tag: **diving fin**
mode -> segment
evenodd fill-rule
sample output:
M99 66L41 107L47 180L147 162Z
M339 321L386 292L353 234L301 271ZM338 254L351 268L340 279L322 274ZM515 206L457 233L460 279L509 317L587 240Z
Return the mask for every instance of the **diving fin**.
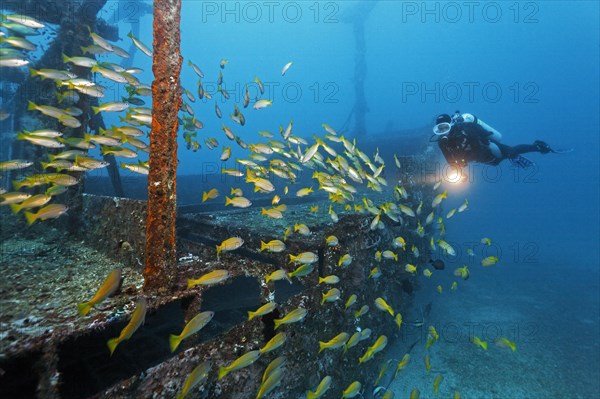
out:
M520 155L516 155L515 157L508 158L512 164L514 166L522 168L528 168L533 166L534 162Z
M536 140L534 143L540 153L545 154L550 152L558 154L568 153L573 151L573 149L554 149L551 147L545 142L540 140Z
M559 154L563 154L573 152L574 149L572 148L568 149L551 149L550 151L553 153Z

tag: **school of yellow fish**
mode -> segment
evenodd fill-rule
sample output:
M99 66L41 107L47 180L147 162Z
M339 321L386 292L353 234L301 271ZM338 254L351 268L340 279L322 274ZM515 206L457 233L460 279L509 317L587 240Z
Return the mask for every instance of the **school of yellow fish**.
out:
M331 202L326 213L333 224L339 220L338 212L368 215L370 230L384 229L388 219L413 231L419 237L425 237L425 226L432 225L437 229L437 238L431 237L429 250L436 251L438 246L447 256L456 256L456 251L445 239L444 217L437 211L448 195L447 190L436 194L431 204L419 203L415 210L411 206L411 195L400 182L390 190L382 173L387 165L377 151L372 158L358 149L356 141L341 136L328 124L323 123L324 134L309 141L294 133L292 120L279 127L280 138L267 131L259 132L266 142L248 144L233 131L245 126L246 117L235 104L230 119L237 125L234 129L222 123L223 135L250 153L246 159L235 159L236 167L221 170L224 175L243 177L257 195L272 195L272 208L261 208L260 213L265 218L285 219L286 205L281 203L287 196L306 197L318 192L325 193ZM130 56L127 52L90 31L91 45L83 49L84 55L68 54L63 57L64 64L87 68L98 78L94 81L76 75L70 70L30 69L31 76L55 81L58 87L57 100L59 106L29 103L28 110L56 120L54 124L74 129L82 124L78 117L84 112L73 105L81 95L103 98L105 89L96 81L103 79L126 85L128 97L119 102L107 102L93 108L94 113L127 111L121 125L79 138L63 138L60 130L48 129L18 132L17 139L50 149L47 162L40 162L41 167L55 172L34 174L12 183L16 191L1 194L1 205L9 205L16 214L23 210L29 223L58 217L66 212L66 205L48 203L80 180L64 172L83 172L108 166L107 162L89 157L87 151L100 145L101 153L129 159L136 158L139 151L148 152L148 145L141 139L152 120L151 109L144 107L140 97L151 95L150 86L142 83L134 76L143 70L136 68L125 69L114 63L97 61L94 55ZM35 50L35 46L26 40L27 30L41 29L44 25L26 16L7 15L0 26L16 34L0 37L3 44L0 67L23 67L29 64L25 52ZM341 333L325 341L315 342L314 350L318 352L343 349L343 356L363 341L372 341L360 355L355 354L357 365L369 362L386 348L388 341L387 336L374 334L369 327ZM419 272L421 255L418 247L399 235L372 252L376 263L391 262L414 276ZM311 251L289 255L289 265L264 276L265 282L305 277L313 272L319 255ZM267 344L218 367L218 379L252 364L262 356L286 345L287 332L278 332ZM195 118L192 104L197 101L193 93L181 86L183 137L189 150L197 150L202 146L195 138L205 124ZM371 304L358 304L356 295L347 295L344 307L357 321L370 310L369 305L390 316L400 329L403 323L402 315L391 307L385 298L379 297ZM146 301L142 296L136 303L130 320L118 336L106 342L111 354L143 324L147 308ZM114 269L92 298L77 305L82 317L117 290L121 279L121 269ZM256 398L262 398L278 387L284 377L285 357L279 356L265 369ZM165 344L174 352L182 341L196 334L212 320L213 311L205 311L192 318L178 335L172 334ZM312 233L307 224L297 223L280 232L282 238L261 241L260 251L279 253L286 251L285 241L291 233L309 237ZM204 91L202 83L203 71L190 60L188 64L198 76L197 91L199 99L211 100L213 94L227 100L231 97L224 86L223 71L229 60L221 59L217 94ZM178 397L183 398L195 387L205 383L213 366L209 361L196 366L187 378ZM323 288L321 305L343 300L342 292L333 286L341 281L337 275L318 278ZM217 270L187 281L187 289L222 283L230 277L228 270ZM309 310L300 307L275 320L275 330L304 320ZM242 188L232 188L223 205L248 209L252 201L244 196ZM307 399L323 397L333 384L332 376L325 376L316 387L307 387ZM216 247L217 260L224 252L235 251L245 244L241 237L229 237ZM0 171L25 169L34 165L32 161L15 159L0 163ZM363 383L352 380L340 394L342 398L362 397ZM299 171L312 170L313 185L292 190ZM248 314L248 321L273 312L279 304L269 302ZM369 191L392 193L393 199L376 205L365 193ZM148 174L148 163L121 163L121 167L143 174ZM353 268L353 256L343 252L337 263L340 268ZM253 108L256 112L275 105L271 100L255 98ZM152 58L152 50L130 33L129 37L141 52ZM222 194L214 188L203 192L201 202L217 200ZM434 326L428 326L426 350L439 339ZM394 378L410 364L410 355L406 354L396 365ZM49 185L44 194L31 195L20 188ZM446 214L446 220L468 209L469 203L465 198L464 203ZM501 337L495 344L516 351L516 343ZM471 272L465 264L453 273L465 281ZM393 359L384 361L374 386L379 384ZM495 255L481 259L481 266L491 266L500 261ZM399 251L410 253L413 263L399 264ZM220 158L225 163L232 155L231 146L223 146ZM444 378L439 374L433 379L433 392L436 396ZM217 139L211 137L203 140L208 149L219 147ZM471 341L480 348L487 351L487 342L472 336ZM242 107L247 108L252 101L246 84ZM336 236L328 236L324 244L333 247L340 246ZM369 272L369 278L376 279L382 275L377 265ZM260 79L255 76L254 81L262 96L265 90ZM381 397L393 399L394 393L386 387ZM222 120L223 112L215 100L215 115ZM430 355L424 358L427 374L431 368ZM424 267L421 273L429 279L434 272ZM282 77L290 70L291 62L282 67ZM276 185L283 187L283 195L275 194ZM415 388L409 395L417 399L420 394ZM483 237L481 244L491 246L491 240ZM319 206L310 207L310 212L319 213ZM398 158L394 156L396 168L402 168ZM443 287L439 284L436 288L441 295ZM458 288L455 280L450 290ZM470 248L467 255L475 256ZM440 181L433 188L437 192Z

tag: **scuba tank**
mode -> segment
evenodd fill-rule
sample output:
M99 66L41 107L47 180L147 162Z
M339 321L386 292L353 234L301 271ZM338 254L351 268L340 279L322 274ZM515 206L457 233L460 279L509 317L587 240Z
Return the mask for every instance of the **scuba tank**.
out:
M469 122L474 122L481 126L482 128L491 133L490 138L496 141L501 141L502 135L498 131L487 124L472 114L467 113L461 114L458 110L452 118L454 123Z

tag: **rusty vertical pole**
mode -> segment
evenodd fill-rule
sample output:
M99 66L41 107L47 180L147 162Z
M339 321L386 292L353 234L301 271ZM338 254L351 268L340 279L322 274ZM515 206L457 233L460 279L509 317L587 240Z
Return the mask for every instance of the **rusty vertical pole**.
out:
M153 63L154 80L152 84L152 124L150 140L150 151L148 185L148 209L146 239L146 261L144 273L144 289L151 292L166 293L172 288L176 271L176 239L175 235L176 219L176 182L178 111L180 107L180 72L182 61L180 53L180 20L181 0L155 0L153 28L154 33L153 46L154 50Z

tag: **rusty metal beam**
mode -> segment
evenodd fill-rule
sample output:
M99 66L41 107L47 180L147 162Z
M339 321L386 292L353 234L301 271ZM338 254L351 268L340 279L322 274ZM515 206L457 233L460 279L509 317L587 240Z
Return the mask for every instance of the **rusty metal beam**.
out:
M180 90L180 74L182 59L180 52L180 20L181 0L154 0L154 19L153 23L154 35L153 46L154 50L153 65L154 80L152 84L152 126L150 138L150 168L148 180L148 210L146 236L146 262L144 272L144 288L146 292L165 293L171 290L176 272L176 238L175 234L176 210L176 181L178 112L181 103Z

